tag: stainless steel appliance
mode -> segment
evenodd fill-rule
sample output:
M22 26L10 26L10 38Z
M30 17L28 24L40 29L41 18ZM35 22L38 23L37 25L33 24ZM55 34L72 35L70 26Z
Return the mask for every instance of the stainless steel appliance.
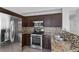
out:
M10 38L11 42L14 42L15 36L15 29L14 20L11 20L10 23Z
M31 35L31 47L34 48L42 49L42 38L44 31L43 21L34 21L34 31Z
M34 21L33 24L34 22L34 27L43 27L43 21Z
M42 35L40 34L31 34L31 47L33 48L37 48L42 49Z

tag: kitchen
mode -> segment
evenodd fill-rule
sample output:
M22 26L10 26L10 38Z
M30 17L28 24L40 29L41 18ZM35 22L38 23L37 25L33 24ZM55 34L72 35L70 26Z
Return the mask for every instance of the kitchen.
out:
M57 29L60 32L61 26L62 26L62 14L61 13L53 14L53 15L51 14L52 15L30 16L30 17L27 17L23 20L23 23L22 23L24 27L23 30L24 30L24 33L23 36L25 35L25 37L27 36L28 38L26 38L28 40L31 38L29 37L33 30L34 29L32 24L33 24L33 21L44 21L43 27L44 26L44 33L42 34L43 35L43 39L45 39L45 40L43 40L43 43L42 44L43 44L43 46L45 49L48 49L51 50L51 36L53 33L52 33L52 30L53 32L56 32ZM59 22L58 23L51 23L52 22L52 19L53 19L53 22L56 22L58 20ZM27 41L29 43L25 45L30 45L30 41ZM55 18L53 18L52 16L54 16ZM26 39L23 37L23 39ZM57 18L57 17L59 17ZM54 20L54 19L56 19ZM30 20L32 20L30 21ZM55 20L57 20L55 21ZM28 26L26 27L26 26ZM28 29L30 29L28 30ZM51 17L51 18L50 18ZM27 21L26 21L27 20ZM26 21L26 22L25 22ZM27 23L26 22L27 22ZM26 41L25 41L26 42Z
M23 49L20 51L27 52L62 52L75 51L79 51L79 47L77 46L79 46L78 42L79 42L78 38L79 40L79 30L74 29L74 20L76 21L75 25L76 24L75 28L79 29L77 28L79 28L78 25L78 15L77 13L79 12L79 8L61 8L55 7L57 8L53 7L4 7L4 9L9 10L14 12L8 13L19 17L21 17L22 21L22 26L21 30L22 29L21 33L23 33L19 36L22 36L22 39L20 48ZM16 15L15 13L19 14L20 15ZM11 13L16 12L13 14ZM5 13L7 13L6 11Z

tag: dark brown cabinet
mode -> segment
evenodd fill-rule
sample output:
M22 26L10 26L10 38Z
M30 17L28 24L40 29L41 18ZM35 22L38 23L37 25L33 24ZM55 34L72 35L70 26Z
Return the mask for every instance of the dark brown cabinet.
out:
M30 16L28 17L24 17L22 21L22 26L25 27L33 27L33 21L35 21L44 20L40 18L42 17L36 16Z
M28 20L26 18L22 18L22 27L27 27L28 26L27 22L28 24Z
M22 26L25 27L32 27L33 26L33 22L31 18L25 17L27 18L23 18L22 21Z
M43 35L43 39L42 44L43 49L46 49L51 50L51 39L50 35Z
M22 34L22 47L25 46L30 46L30 34Z
M47 27L62 27L62 14L60 12L59 14L55 14L49 15L44 16L44 26Z
M54 14L52 20L52 26L55 27L62 27L62 14L58 13L60 14Z
M25 27L32 27L33 25L33 21L40 21L40 20L44 21L44 26L47 27L62 27L62 13L58 13L56 14L44 15L36 16L32 16L24 17L22 21L22 26Z
M51 15L45 15L47 16L43 16L44 24L45 27L51 27L52 25L52 20Z

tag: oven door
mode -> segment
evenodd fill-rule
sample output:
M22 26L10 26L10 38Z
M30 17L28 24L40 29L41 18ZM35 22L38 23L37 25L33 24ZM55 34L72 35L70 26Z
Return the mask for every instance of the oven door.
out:
M42 35L36 34L32 34L31 37L31 47L36 48L41 48L42 50Z

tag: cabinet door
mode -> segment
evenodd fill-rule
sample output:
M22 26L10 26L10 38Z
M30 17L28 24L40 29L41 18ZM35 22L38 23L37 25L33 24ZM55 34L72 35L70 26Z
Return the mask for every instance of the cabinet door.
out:
M27 18L23 18L22 21L22 27L27 27L28 25L28 19Z
M51 27L52 25L51 24L51 20L52 22L51 16L47 15L42 17L45 19L44 20L44 26L47 27Z
M47 27L62 27L62 15L63 14L60 13L56 14L48 15L44 16L44 26Z
M43 39L42 43L43 41L42 45L43 43L43 48L46 49L52 50L51 49L51 37L49 35L45 35L44 34Z
M29 46L30 46L30 34L26 34L26 45Z
M51 22L52 26L57 27L62 27L62 14L60 13L58 14L54 14L52 18L52 22L51 20L52 24Z
M25 46L30 46L30 34L23 34L22 37L22 47Z
M24 34L22 34L22 46L23 48L26 44L26 35Z

